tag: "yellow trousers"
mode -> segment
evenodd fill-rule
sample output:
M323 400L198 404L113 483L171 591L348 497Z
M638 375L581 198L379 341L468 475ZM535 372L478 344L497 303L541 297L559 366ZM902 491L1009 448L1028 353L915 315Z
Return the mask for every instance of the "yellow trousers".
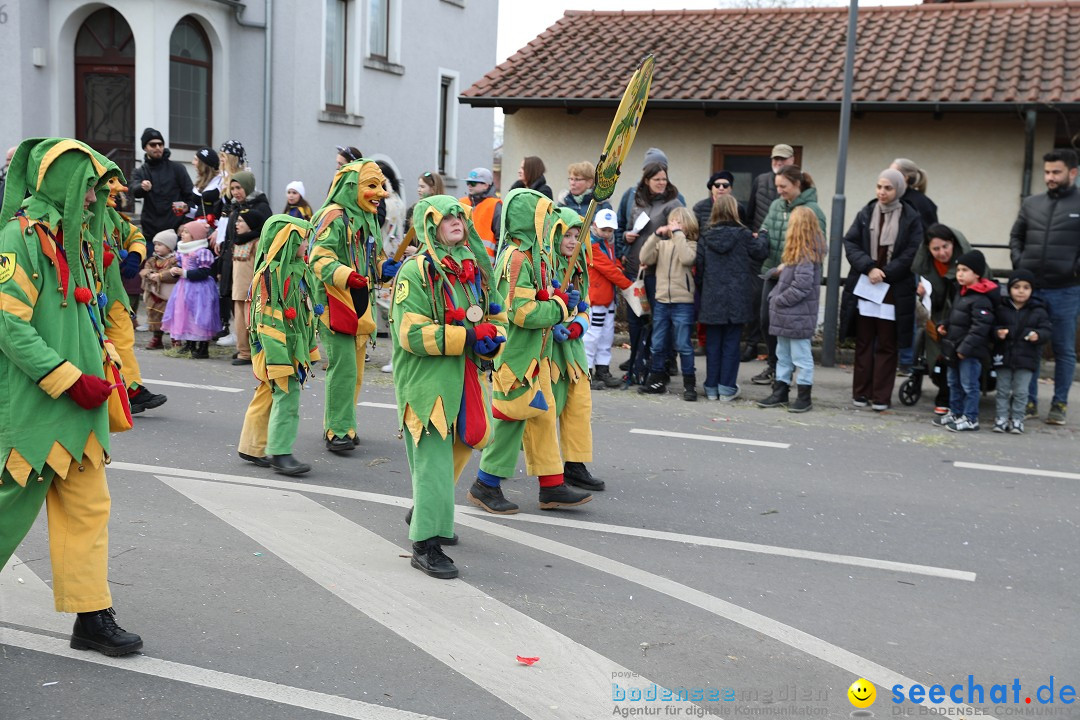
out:
M112 343L120 357L122 364L121 372L129 388L136 384L142 385L141 371L133 350L135 341L134 328L127 310L121 302L113 302L107 313L108 321L105 328L105 335Z
M591 416L592 406L589 378L584 376L572 383L568 378L563 378L567 385L565 405L561 409L558 417L560 442L563 458L567 462L591 463L593 459L593 446L591 426Z
M234 325L233 329L237 339L237 354L238 359L251 359L251 354L249 336L249 324L250 301L244 301L234 300Z

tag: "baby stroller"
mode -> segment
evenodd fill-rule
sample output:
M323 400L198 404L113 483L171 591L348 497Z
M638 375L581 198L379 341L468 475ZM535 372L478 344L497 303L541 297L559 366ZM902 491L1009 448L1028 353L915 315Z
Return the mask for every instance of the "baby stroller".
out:
M900 386L898 393L900 402L905 406L913 406L920 400L922 393L922 385L924 377L930 377L937 389L935 406L948 408L949 403L949 392L947 379L948 359L940 353L930 364L926 355L926 334L928 330L925 324L918 327L915 340L916 360L912 367L912 373ZM983 365L980 381L981 392L987 393L996 391L997 375L991 362Z

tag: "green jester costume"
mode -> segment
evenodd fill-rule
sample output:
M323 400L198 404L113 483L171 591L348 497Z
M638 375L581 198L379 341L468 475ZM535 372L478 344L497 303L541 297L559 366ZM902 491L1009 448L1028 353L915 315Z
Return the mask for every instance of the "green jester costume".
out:
M104 337L103 295L93 292L102 279L103 221L109 178L120 171L80 141L52 138L24 140L12 158L0 220L0 411L0 567L6 563L35 520L43 503L47 505L55 606L58 611L79 613L71 640L72 647L122 655L142 648L142 638L119 628L113 618L108 580L108 523L110 499L104 473L109 451L109 398L115 386L105 378L104 367L111 350Z
M579 505L591 500L591 495L574 490L565 484L556 426L556 405L552 387L553 373L559 372L551 360L554 328L571 320L581 297L579 290L559 290L549 243L555 218L550 200L534 190L520 189L510 192L503 204L502 237L496 263L497 290L507 303L507 347L494 363L492 412L495 421L492 441L483 452L477 479L469 489L468 500L491 513L510 514L518 512L518 506L506 499L501 490L501 480L514 475L523 443L526 447L527 473L539 476L541 510Z
M393 364L399 423L402 428L412 479L414 508L411 512L409 538L414 542L412 565L437 578L457 577L457 570L439 546L454 543L454 486L472 452L487 445L490 435L490 407L479 367L501 355L506 319L498 293L492 288L490 260L464 206L449 196L439 195L421 200L414 209L413 224L421 248L417 255L405 261L397 273L390 318L393 341Z
M359 443L356 430L356 405L363 379L367 341L376 328L370 296L376 279L378 250L382 245L381 233L376 214L379 202L388 195L383 186L385 178L375 161L361 159L341 167L335 175L327 200L312 219L315 239L309 257L316 284L313 290L315 301L325 311L319 316L324 330L320 332L328 357L325 385L324 432L328 449L334 452L349 452Z
M301 388L310 371L310 363L319 360L310 290L315 285L305 254L312 227L308 222L280 213L270 217L262 229L255 260L255 268L251 291L251 314L248 320L253 372L260 382L247 411L238 447L239 455L242 459L286 475L297 475L310 471L310 466L295 459L291 453L298 431Z

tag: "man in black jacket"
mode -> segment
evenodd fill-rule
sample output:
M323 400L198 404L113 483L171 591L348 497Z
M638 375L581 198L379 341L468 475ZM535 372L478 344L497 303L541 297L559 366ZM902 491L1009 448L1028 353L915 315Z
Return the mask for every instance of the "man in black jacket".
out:
M1077 153L1070 149L1058 149L1044 155L1044 179L1048 189L1046 193L1030 196L1024 200L1010 234L1010 250L1013 269L1031 270L1036 280L1035 296L1041 298L1049 307L1052 330L1051 342L1055 360L1054 393L1046 423L1058 425L1065 425L1068 394L1075 373L1077 320L1080 315L1080 195L1076 183L1079 170ZM1035 372L1029 389L1028 418L1037 416L1037 382L1039 373Z
M162 134L154 128L146 128L141 135L141 143L145 153L143 164L133 172L131 187L135 198L142 199L141 224L145 238L153 238L160 230L177 229L189 207L195 200L192 181L183 165L169 159L170 151L166 149Z

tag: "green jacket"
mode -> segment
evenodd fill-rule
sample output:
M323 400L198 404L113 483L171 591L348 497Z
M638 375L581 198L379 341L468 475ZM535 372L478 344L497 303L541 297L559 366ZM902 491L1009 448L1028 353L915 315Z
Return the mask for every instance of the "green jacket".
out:
M584 347L583 334L589 328L590 314L588 305L589 295L589 276L587 262L590 249L588 236L582 237L579 231L579 240L586 243L579 251L576 266L570 278L569 285L580 292L581 300L585 304L578 307L568 308L570 315L567 326L573 321L581 325L582 335L575 339L569 339L562 342L554 342L551 351L551 361L559 369L559 377L552 377L555 382L568 376L571 364L576 365L579 376L588 375L589 368ZM570 259L561 254L561 242L565 232L574 227L581 229L582 218L569 208L560 208L555 211L560 219L553 225L550 246L557 277L560 282L564 276Z
M816 188L811 187L803 190L797 198L790 203L779 197L773 201L763 222L761 229L767 232L769 244L769 253L761 268L762 272L772 269L780 264L785 242L787 226L791 212L796 207L805 205L815 212L818 218L822 232L827 238L826 221L826 216L818 204Z
M112 207L106 207L105 212L105 229L104 244L114 254L114 260L109 266L104 268L104 278L103 289L108 299L108 304L105 310L115 302L120 302L130 314L131 308L128 293L124 287L120 267L123 261L122 255L133 251L141 257L140 264L147 256L146 241L141 230L130 222L127 218ZM112 324L107 320L107 324Z

